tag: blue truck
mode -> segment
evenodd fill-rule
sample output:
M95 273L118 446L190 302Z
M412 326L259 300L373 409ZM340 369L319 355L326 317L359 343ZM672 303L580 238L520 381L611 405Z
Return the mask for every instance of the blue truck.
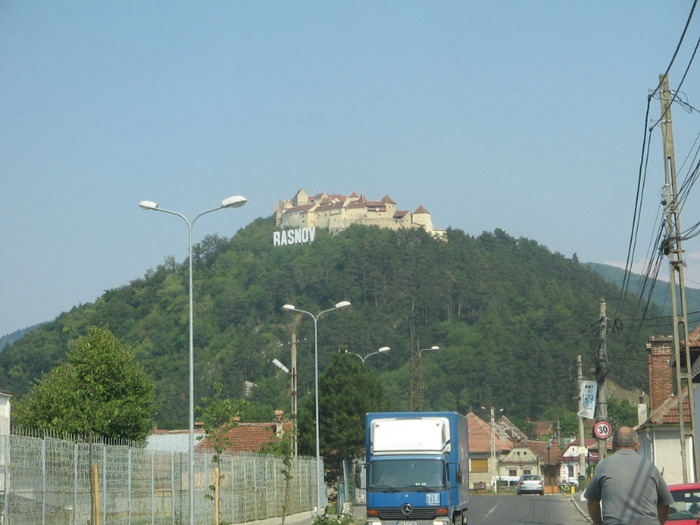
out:
M367 514L366 525L466 525L469 500L468 430L466 417L454 412L396 412L392 413L370 413L366 415L366 448L365 479Z

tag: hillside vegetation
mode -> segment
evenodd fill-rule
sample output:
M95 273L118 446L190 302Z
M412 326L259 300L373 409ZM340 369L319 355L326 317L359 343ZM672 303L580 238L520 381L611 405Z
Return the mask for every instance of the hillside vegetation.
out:
M638 293L643 292L645 299L649 299L659 307L664 314L672 315L671 287L667 281L657 280L646 280L644 276L632 273L628 275L629 283L629 290ZM700 317L700 290L688 287L688 281L686 281L685 293L686 297L686 305L689 316L689 324L692 331ZM622 286L625 274L624 270L608 265L596 263L585 263L602 276L607 281L613 283L619 287ZM680 286L676 283L676 295L680 295ZM640 309L645 305L643 300Z
M436 240L421 230L393 231L355 225L335 237L318 230L313 244L272 247L273 218L257 220L228 240L212 235L194 248L195 335L195 380L197 401L214 395L214 383L221 382L224 396L248 399L286 410L289 405L288 377L270 362L274 357L289 365L291 332L297 328L300 397L313 391L313 322L310 316L282 311L286 302L315 314L342 300L352 301L352 307L323 315L318 322L320 369L329 364L332 353L341 350L365 355L385 345L392 351L369 358L365 365L381 379L389 410L409 410L411 340L422 348L439 345L440 351L424 353L421 362L425 409L466 411L484 406L502 407L509 416L535 418L552 404L574 408L576 354L583 355L585 375L592 379L597 341L596 327L600 297L608 301L608 312L615 311L618 289L576 259L553 253L533 240L512 238L501 230L473 237L460 230L449 230L445 240ZM157 422L162 429L187 427L188 357L187 264L170 259L124 287L108 291L93 303L77 307L6 347L0 355L0 383L3 389L22 395L34 380L64 360L69 341L86 332L89 325L107 326L121 341L133 347L138 358L156 381ZM645 388L645 331L636 327L608 340L612 380L633 389Z

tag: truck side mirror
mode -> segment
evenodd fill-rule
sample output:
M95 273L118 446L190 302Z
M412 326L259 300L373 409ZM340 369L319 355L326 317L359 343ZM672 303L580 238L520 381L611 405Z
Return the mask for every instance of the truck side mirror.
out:
M355 486L358 490L359 489L363 488L362 483L363 465L357 464L356 464L354 468L355 478Z

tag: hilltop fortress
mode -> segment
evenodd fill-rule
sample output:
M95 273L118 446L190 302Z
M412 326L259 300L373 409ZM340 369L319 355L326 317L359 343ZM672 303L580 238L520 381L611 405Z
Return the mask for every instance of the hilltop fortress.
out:
M312 196L301 188L291 200L282 200L275 204L275 219L277 228L286 229L301 229L319 227L334 233L341 231L353 224L368 225L397 230L403 228L422 228L430 234L437 236L444 234L444 230L434 230L431 215L421 204L414 212L397 210L397 205L388 195L377 201L370 201L363 195L358 196L354 191L348 196L335 194L322 193Z

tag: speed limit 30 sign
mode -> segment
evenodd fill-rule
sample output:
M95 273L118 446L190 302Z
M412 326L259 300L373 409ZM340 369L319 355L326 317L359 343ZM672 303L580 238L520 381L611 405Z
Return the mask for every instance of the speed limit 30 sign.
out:
M612 432L612 426L606 421L600 421L594 424L593 431L595 436L599 439L606 439L611 436Z

